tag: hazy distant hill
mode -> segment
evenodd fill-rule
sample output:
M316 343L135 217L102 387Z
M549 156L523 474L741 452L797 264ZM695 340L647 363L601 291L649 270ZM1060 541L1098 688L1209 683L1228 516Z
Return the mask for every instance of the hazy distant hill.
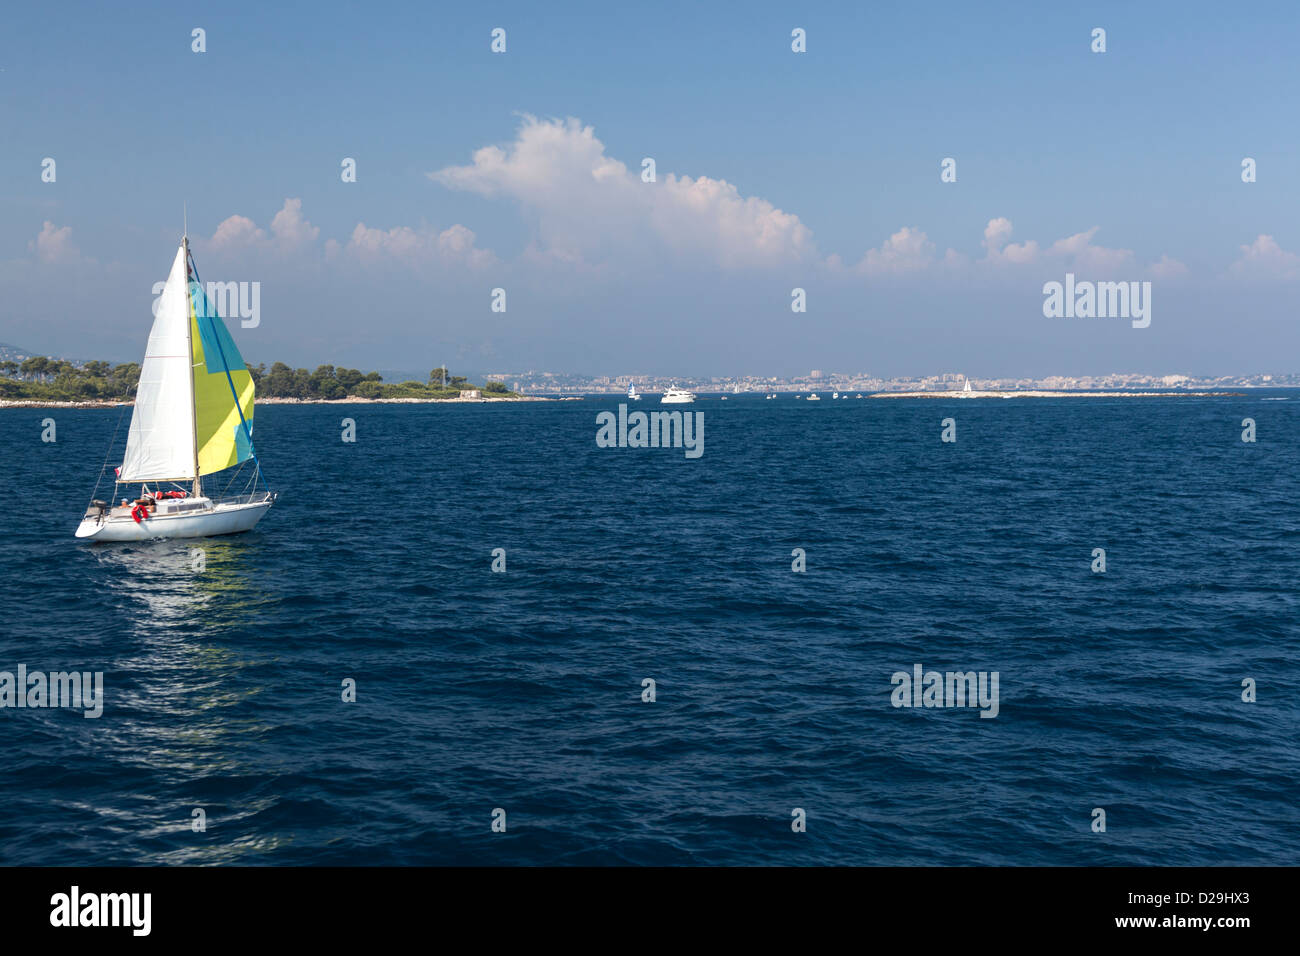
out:
M27 358L34 356L36 353L8 344L0 343L0 361L21 361Z
M0 343L0 361L20 361L42 354L13 345ZM45 356L49 358L67 361L79 367L84 365L86 360L78 358L69 358L62 356Z

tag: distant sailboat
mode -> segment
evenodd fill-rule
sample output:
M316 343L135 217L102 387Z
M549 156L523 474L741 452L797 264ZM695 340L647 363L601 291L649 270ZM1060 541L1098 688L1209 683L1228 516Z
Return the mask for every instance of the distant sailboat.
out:
M186 237L182 239L160 299L142 365L122 466L115 469L114 500L121 485L140 484L140 495L131 503L124 497L119 505L93 499L76 532L76 537L101 541L120 541L211 536L249 531L269 509L277 495L265 487L253 446L254 383L224 323L202 291ZM217 498L204 496L202 478L251 461L254 473L240 495ZM227 490L239 473L225 483Z
M635 401L639 401L642 397L636 392L635 383L630 383L628 388L627 397L630 400Z
M820 401L820 397L815 393L811 393L806 400L811 401Z

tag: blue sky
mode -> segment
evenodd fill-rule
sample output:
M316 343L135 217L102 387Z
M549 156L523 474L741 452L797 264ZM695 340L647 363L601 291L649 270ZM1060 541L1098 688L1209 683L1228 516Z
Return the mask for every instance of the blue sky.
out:
M0 341L75 357L139 358L151 319L152 286L170 265L184 202L204 279L261 282L261 324L231 330L248 360L418 369L445 362L468 371L534 368L598 373L783 374L814 368L901 374L951 370L992 376L1127 371L1215 373L1295 370L1300 337L1292 312L1300 282L1299 5L1121 4L756 4L344 4L298 4L10 5L0 47ZM1044 318L1042 285L1070 271L1086 279L1152 282L1152 322ZM789 311L793 287L807 289L808 313ZM957 183L940 183L939 162L956 158ZM340 182L342 158L357 159L357 183ZM507 53L489 51L492 28L507 30ZM507 312L490 312L490 290L507 289ZM1242 157L1258 161L1258 182L1241 182ZM657 182L640 182L641 158L655 157ZM806 29L808 53L790 51L792 28ZM1107 52L1090 52L1092 28L1106 29ZM207 53L191 52L192 28L206 30ZM56 182L41 182L42 158L56 159Z

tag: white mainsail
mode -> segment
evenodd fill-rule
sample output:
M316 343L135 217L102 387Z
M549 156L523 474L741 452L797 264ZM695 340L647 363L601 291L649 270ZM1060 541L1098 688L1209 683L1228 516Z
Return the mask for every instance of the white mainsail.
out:
M158 304L157 315L150 334L143 362L119 480L124 482L191 479L196 477L196 451L195 428L188 278L185 247L183 242L178 251Z

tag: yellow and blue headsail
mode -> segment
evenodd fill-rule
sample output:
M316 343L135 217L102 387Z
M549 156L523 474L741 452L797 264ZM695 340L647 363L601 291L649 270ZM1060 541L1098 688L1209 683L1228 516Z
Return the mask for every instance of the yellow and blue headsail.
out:
M204 293L191 257L188 268L195 418L199 473L208 474L232 467L248 459L256 460L252 438L255 387L251 376L224 322Z

